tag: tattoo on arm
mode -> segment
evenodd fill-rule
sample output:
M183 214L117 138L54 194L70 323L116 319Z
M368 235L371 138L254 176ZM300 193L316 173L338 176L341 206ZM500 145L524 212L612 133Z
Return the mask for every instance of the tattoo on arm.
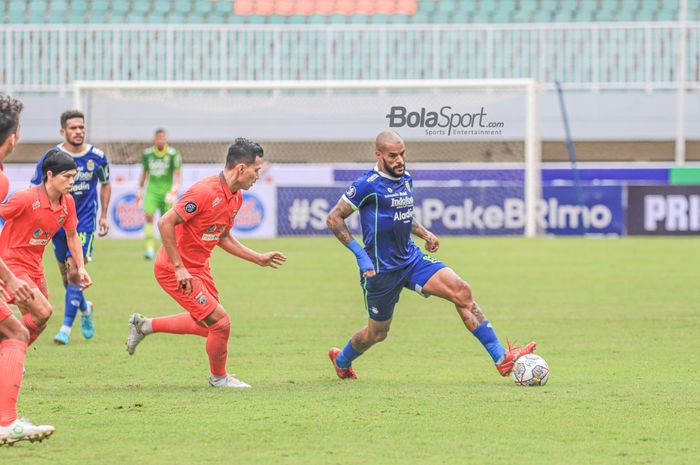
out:
M412 221L411 233L425 240L428 232L414 217Z
M327 225L329 228L343 245L346 245L352 241L353 237L348 228L345 222L345 218L349 217L353 212L351 206L343 200L341 199L331 212L329 214L327 220Z

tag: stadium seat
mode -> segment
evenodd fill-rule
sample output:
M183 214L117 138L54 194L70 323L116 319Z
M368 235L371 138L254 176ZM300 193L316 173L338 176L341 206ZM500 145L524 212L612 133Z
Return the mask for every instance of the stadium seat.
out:
M110 2L108 1L108 5L111 4L110 10L111 14L116 16L123 17L129 12L130 8L128 0L114 0Z
M269 16L275 13L276 9L275 0L257 0L254 4L254 14L264 16Z
M65 22L65 16L68 9L68 4L66 0L53 0L49 5L49 10L47 16L47 22L52 23L59 24Z
M26 8L27 6L25 2L21 0L12 0L9 4L7 15L7 22L12 24L25 23Z
M214 3L213 3L209 1L198 1L194 2L194 12L203 15L205 15L213 11L214 7Z

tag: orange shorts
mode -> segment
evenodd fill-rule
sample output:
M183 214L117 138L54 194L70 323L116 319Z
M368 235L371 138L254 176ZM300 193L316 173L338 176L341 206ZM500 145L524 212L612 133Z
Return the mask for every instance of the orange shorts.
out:
M190 313L195 320L202 321L214 311L219 304L218 297L218 292L215 286L213 278L209 270L188 270L192 276L192 284L193 290L191 294L184 294L178 286L173 269L168 266L163 266L157 263L154 268L154 272L156 279L165 292L169 294L178 304Z
M48 289L46 280L44 276L31 277L27 273L19 271L19 273L15 273L18 279L20 279L28 283L31 288L38 289L48 301ZM3 299L0 300L0 322L13 314L12 310L9 308L8 304L13 304L15 299L3 286L0 289Z

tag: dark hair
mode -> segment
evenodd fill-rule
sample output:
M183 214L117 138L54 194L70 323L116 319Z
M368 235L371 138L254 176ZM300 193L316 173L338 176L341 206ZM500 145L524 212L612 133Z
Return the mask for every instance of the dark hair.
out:
M166 130L162 128L157 128L159 129L156 129L154 134L156 135L161 134L165 134L166 132Z
M0 95L0 145L4 144L8 137L16 132L19 125L19 116L23 109L23 105L22 102L8 95Z
M226 159L226 168L231 168L240 163L250 165L254 163L257 157L263 157L264 152L261 146L256 142L243 138L237 138L229 147Z
M61 128L65 128L68 120L74 118L80 118L84 120L84 115L81 111L77 110L67 110L62 113L60 119L61 124Z
M47 173L50 171L54 175L73 169L77 169L76 163L73 157L57 148L53 148L48 151L45 156L41 166L43 176L42 179L45 183L47 179Z

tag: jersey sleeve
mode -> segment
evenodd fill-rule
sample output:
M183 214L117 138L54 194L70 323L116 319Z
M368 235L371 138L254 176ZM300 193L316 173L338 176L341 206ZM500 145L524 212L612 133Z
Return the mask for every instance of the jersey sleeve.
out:
M6 202L0 204L0 218L6 221L16 217L20 215L24 210L27 204L27 195L23 192L18 192L10 197Z
M74 198L70 194L66 196L66 201L68 209L68 214L63 225L63 228L68 231L77 229L78 222L77 215Z
M176 170L181 168L182 166L182 156L180 151L176 149L173 159L173 168Z
M97 173L98 180L102 184L108 183L110 180L110 173L109 164L105 154L102 162L98 168Z
M35 170L32 177L30 181L32 185L38 185L42 183L43 174L41 168L46 154L44 154L39 160L35 168Z
M186 191L173 207L177 214L186 222L197 216L203 209L210 197L209 193L204 185L196 184Z
M367 200L368 198L373 192L371 183L367 181L366 177L362 177L354 181L350 187L346 191L341 198L350 205L355 210L359 209Z
M142 167L144 172L147 173L148 173L148 155L146 151L145 150L142 154Z

